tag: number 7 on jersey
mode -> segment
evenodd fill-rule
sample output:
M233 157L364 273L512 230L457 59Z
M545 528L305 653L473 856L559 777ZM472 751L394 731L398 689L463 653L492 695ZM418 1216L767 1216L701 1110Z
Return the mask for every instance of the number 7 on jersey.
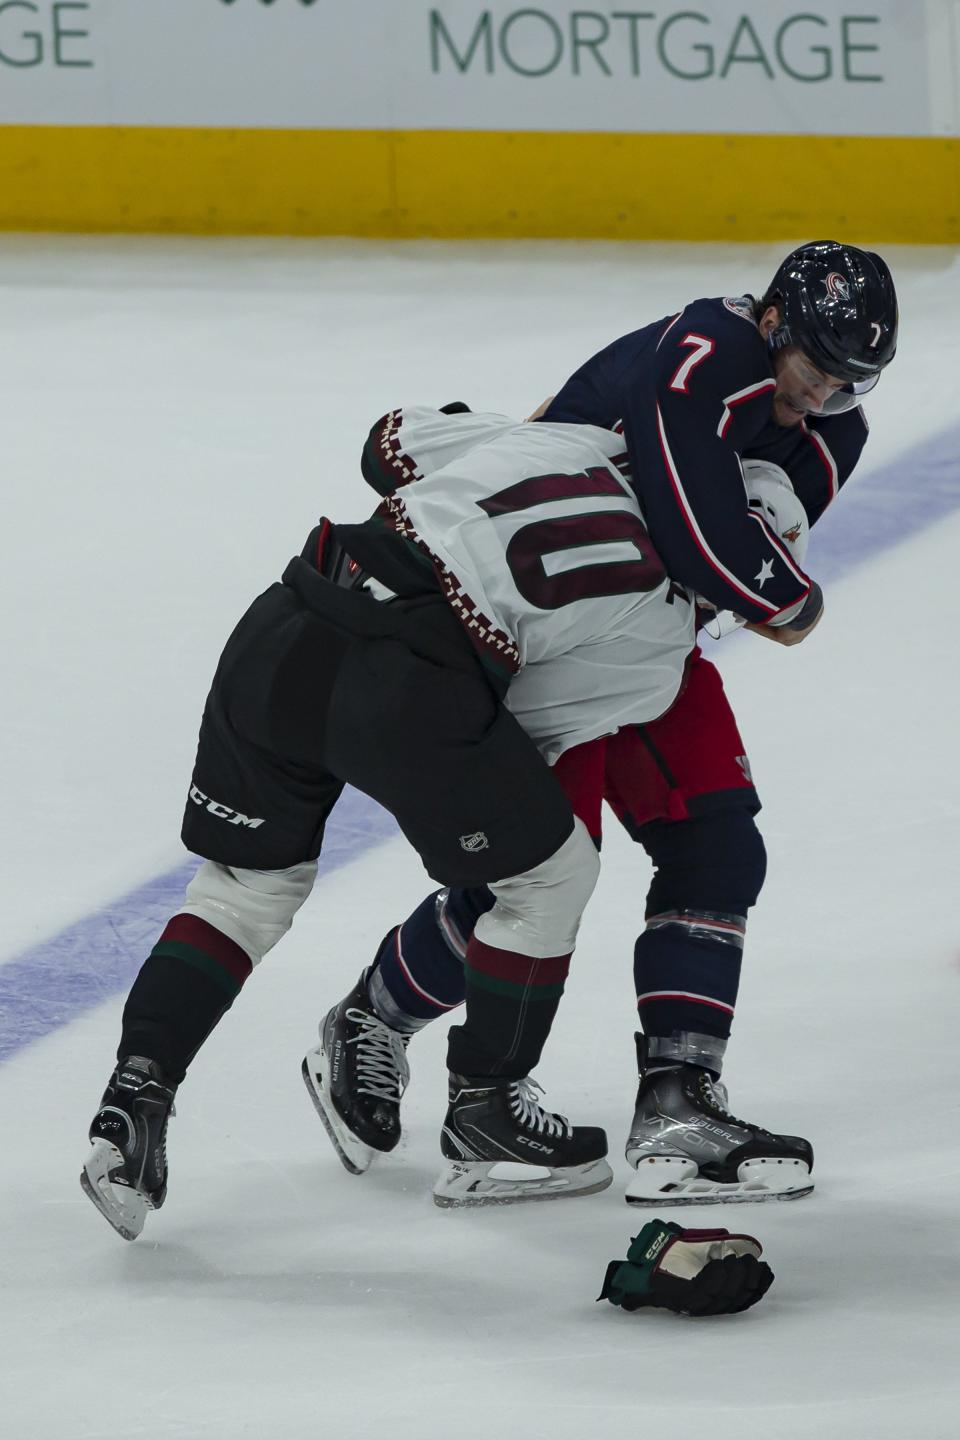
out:
M684 394L688 393L687 382L692 371L712 354L715 348L714 340L691 332L686 334L679 342L681 346L690 347L692 353L683 360L669 383L669 389Z

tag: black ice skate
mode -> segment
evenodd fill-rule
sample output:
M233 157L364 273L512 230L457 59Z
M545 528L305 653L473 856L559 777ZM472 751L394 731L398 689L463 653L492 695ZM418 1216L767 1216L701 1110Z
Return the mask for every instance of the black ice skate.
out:
M353 1174L366 1172L376 1154L393 1151L401 1136L399 1104L410 1077L405 1050L410 1037L389 1027L374 1013L368 996L365 972L352 992L329 1012L320 1026L320 1044L308 1052L302 1064L303 1080L343 1165Z
M509 1203L594 1193L604 1189L612 1182L612 1172L606 1161L607 1145L605 1132L601 1128L571 1126L565 1117L545 1111L535 1098L540 1087L529 1078L514 1080L473 1080L450 1075L449 1106L441 1138L442 1153L451 1163L433 1187L434 1201L443 1207Z
M707 1070L688 1064L645 1070L644 1039L637 1035L640 1080L634 1116L625 1156L638 1173L625 1190L628 1203L643 1205L680 1205L796 1199L812 1192L813 1149L808 1141L799 1137L775 1134L733 1117L726 1108L726 1090Z
M119 1062L111 1078L89 1132L92 1147L80 1176L83 1190L117 1232L131 1242L141 1233L148 1210L161 1208L167 1189L166 1132L176 1089L152 1060L132 1055Z

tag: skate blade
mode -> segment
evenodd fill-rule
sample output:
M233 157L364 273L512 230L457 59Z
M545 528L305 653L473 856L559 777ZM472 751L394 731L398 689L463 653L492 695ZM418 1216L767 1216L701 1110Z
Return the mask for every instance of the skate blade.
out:
M503 1178L490 1174L503 1162L452 1162L433 1187L434 1203L443 1208L476 1207L486 1205L500 1205L567 1198L596 1193L605 1189L612 1183L613 1173L605 1159L579 1166L553 1169L542 1175L519 1178Z
M368 1170L377 1152L359 1140L347 1127L335 1109L324 1088L327 1072L326 1060L321 1047L317 1047L304 1058L301 1069L305 1085L330 1140L344 1168L351 1174L358 1175Z
M744 1162L739 1168L737 1182L716 1182L700 1175L695 1161L676 1157L650 1156L639 1161L636 1177L626 1186L625 1199L628 1204L670 1206L769 1202L794 1200L810 1194L814 1188L807 1165L801 1160L757 1159Z
M142 1231L148 1211L154 1208L148 1199L130 1187L112 1183L109 1174L123 1167L123 1158L118 1149L107 1141L100 1139L94 1142L80 1176L81 1188L111 1226L124 1240L134 1241Z

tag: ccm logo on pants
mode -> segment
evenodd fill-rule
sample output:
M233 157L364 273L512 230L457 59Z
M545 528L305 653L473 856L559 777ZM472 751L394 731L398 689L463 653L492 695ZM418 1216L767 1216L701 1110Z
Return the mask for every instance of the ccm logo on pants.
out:
M264 818L252 818L211 799L198 789L195 785L191 785L189 792L189 797L195 804L206 807L207 811L217 818L221 818L234 825L241 825L251 828L257 828L264 823Z

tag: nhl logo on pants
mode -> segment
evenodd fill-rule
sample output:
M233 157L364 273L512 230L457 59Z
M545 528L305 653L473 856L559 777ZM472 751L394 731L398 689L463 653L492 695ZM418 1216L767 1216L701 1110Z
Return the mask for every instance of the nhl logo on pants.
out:
M481 831L459 836L459 842L462 849L470 853L478 852L489 847L489 842L485 833Z

